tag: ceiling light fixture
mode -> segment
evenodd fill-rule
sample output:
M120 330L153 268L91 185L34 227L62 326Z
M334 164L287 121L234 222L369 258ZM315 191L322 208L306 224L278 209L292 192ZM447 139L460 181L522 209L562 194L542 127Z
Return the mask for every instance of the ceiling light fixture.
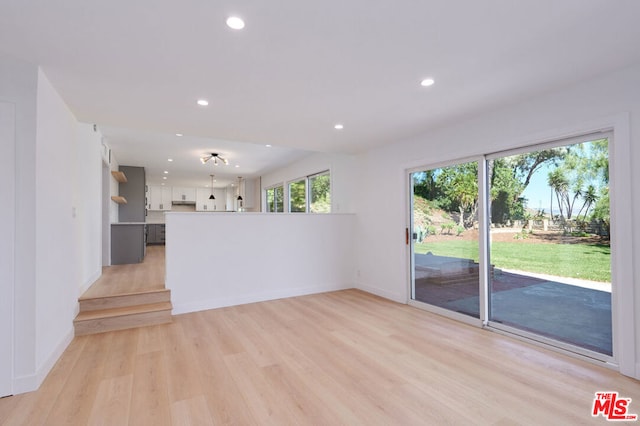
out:
M178 137L182 137L184 135L181 133L176 133L175 135Z
M197 99L197 104L200 106L208 106L209 102L207 100L203 99L199 99L198 101Z
M434 79L430 78L425 78L427 79L423 79L420 84L422 85L420 86L427 87L431 86L435 83Z
M170 173L167 171L162 172L165 174L166 174Z
M204 164L213 159L213 162L214 166L217 166L219 161L225 165L229 164L228 160L223 158L217 153L212 153L201 158L201 162Z
M270 144L266 144L265 147L270 148L273 146Z
M230 16L226 21L227 26L232 29L236 30L240 30L244 28L246 26L245 25L244 21L240 18L236 16Z
M213 194L213 186L214 176L215 175L211 174L211 194L209 198L209 200L215 200L215 196Z
M339 130L345 129L344 128L343 124L335 124L334 127L334 129Z
M168 158L167 162L168 161L169 162L173 162L173 159L172 158Z

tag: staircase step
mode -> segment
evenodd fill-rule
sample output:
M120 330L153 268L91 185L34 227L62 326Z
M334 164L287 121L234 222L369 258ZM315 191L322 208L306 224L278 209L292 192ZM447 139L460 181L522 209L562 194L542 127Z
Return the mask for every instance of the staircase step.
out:
M79 309L81 313L85 312L115 308L159 303L166 302L170 302L171 298L171 291L168 289L159 289L132 293L109 296L88 298L79 298Z
M162 302L132 306L128 306L89 311L79 313L74 322L76 336L133 328L144 326L168 323L172 320L171 314L172 306L171 302Z

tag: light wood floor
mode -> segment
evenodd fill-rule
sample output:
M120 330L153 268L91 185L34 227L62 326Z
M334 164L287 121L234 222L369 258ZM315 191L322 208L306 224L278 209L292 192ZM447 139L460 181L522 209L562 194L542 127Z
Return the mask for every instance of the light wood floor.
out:
M100 278L82 295L80 299L89 298L94 298L164 289L165 287L165 246L159 245L151 245L147 247L145 259L142 263L136 264L114 265L103 268L103 272Z
M640 413L640 383L607 369L538 348L510 338L459 323L408 306L394 303L354 289L175 316L172 324L76 337L37 392L0 399L0 425L59 425L110 424L114 425L305 424L329 425L488 424L534 424L538 425L605 424L604 419L590 416L595 391L610 390L632 399L632 413Z

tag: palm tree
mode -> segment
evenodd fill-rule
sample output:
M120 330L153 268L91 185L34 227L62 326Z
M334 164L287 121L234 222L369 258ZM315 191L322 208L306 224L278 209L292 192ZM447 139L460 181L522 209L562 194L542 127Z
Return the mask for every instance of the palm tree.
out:
M568 197L569 182L561 168L557 168L548 173L548 185L555 191L558 203L561 218L564 218L564 211L563 207L568 201L569 195Z
M577 215L578 218L583 210L584 210L583 220L585 220L591 206L595 204L598 199L597 191L594 185L589 185L583 195L584 202L580 210Z

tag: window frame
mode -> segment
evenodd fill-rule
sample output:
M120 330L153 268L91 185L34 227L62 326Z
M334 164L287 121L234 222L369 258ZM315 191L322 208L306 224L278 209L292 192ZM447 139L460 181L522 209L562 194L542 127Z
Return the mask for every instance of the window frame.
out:
M307 176L307 209L308 213L317 214L323 214L332 213L333 209L332 198L332 186L331 175L330 170L326 170ZM323 212L311 211L312 197L312 192L313 188L311 184L311 180L325 175L329 177L329 189L328 193L329 197L329 212Z
M444 167L456 163L474 160L479 161L478 185L483 194L489 190L486 178L486 163L487 159L539 149L583 142L605 136L609 139L611 235L611 280L616 290L612 292L613 357L607 361L599 360L569 348L563 348L534 337L517 336L490 326L482 321L470 321L459 315L412 299L413 272L412 249L408 243L406 253L408 272L407 288L407 304L431 311L462 322L469 323L517 338L615 369L626 376L637 377L637 370L635 361L636 325L633 272L628 268L633 262L633 246L625 230L632 229L633 221L630 209L624 207L632 195L630 153L631 141L629 116L625 113L565 128L539 133L533 136L516 138L511 148L477 151L467 157L456 157L431 161L425 158L413 161L404 167L405 174L407 231L411 229L413 218L410 201L413 191L411 173L422 170ZM483 287L488 284L488 259L482 258L488 255L489 234L484 225L480 230L480 249L481 277ZM489 220L488 207L484 196L480 195L479 222L485 223ZM481 318L487 318L488 299L481 302Z
M286 202L287 206L287 212L289 213L322 214L329 214L333 212L333 183L331 171L329 168L321 171L287 181L286 186L287 190L285 194L287 198ZM328 212L311 212L311 179L315 178L326 174L329 178L329 189L330 207ZM305 187L305 211L291 211L291 185L298 182L301 182L304 181ZM269 187L264 190L269 189L273 187Z
M284 207L285 201L284 183L282 182L264 188L265 204L265 212L270 213L284 213L285 211ZM282 210L278 210L278 206L276 202L276 192L278 189L282 189L282 207L281 205ZM274 199L274 211L269 210L269 191L273 191Z

